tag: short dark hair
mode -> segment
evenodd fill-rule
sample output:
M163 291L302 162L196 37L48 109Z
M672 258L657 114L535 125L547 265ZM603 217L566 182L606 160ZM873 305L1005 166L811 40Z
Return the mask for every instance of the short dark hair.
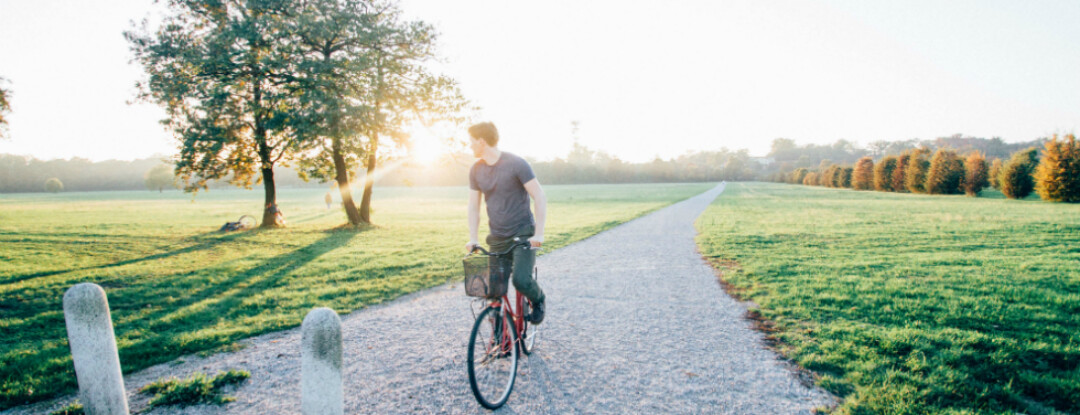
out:
M468 129L470 136L476 139L483 139L490 147L496 147L498 143L499 139L498 131L492 122L483 122L470 126Z

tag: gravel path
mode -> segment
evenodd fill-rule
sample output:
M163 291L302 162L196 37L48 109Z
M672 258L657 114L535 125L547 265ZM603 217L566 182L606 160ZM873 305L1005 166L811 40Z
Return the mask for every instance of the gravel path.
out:
M643 413L808 414L814 408L833 404L836 399L819 389L802 385L791 367L765 348L761 336L743 316L746 307L723 293L710 266L696 253L694 220L724 190L721 186L539 258L540 282L548 296L548 309L536 355L522 358L518 379L508 404L497 412L510 414ZM344 316L346 413L486 413L471 396L464 364L467 339L473 318L469 307L476 307L458 283L434 288ZM229 405L154 409L150 414L195 414L228 413L259 414L299 413L300 333L297 329L246 339L247 349L203 358L190 356L125 377L133 410L145 408L147 398L133 391L156 378L230 369L250 370L252 379L230 393L238 399ZM9 410L10 414L41 413L58 407L69 399Z

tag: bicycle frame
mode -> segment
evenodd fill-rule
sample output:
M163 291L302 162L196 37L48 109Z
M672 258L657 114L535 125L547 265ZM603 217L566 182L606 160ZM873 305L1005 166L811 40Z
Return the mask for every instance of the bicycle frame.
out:
M499 298L491 299L487 307L492 308L499 308L510 317L518 342L522 342L526 333L526 325L524 309L527 299L524 295L515 289L514 293L515 301L511 302L509 295L509 291ZM540 249L538 248L531 248L529 242L525 241L521 241L515 238L515 244L501 252L489 252L480 246L473 247L473 252L481 252L484 256L496 257L506 255L516 248L522 246L528 247L528 249ZM512 337L507 336L502 340L503 344L501 348L505 349L511 342ZM523 342L520 346L524 347Z
M510 303L509 294L503 296L499 299L492 300L487 307L496 308L502 308L503 312L510 316L510 317L516 337L520 342L524 334L525 326L525 317L522 311L526 300L525 296L515 290L514 294L516 302ZM509 342L511 338L503 338L504 343Z
M526 299L522 293L515 291L515 302L511 303L507 293L500 298L491 300L488 307L502 307L504 311L510 316L513 323L515 332L520 340L524 332L525 328L524 313L522 312ZM525 241L519 241L515 238L516 243L503 252L489 252L478 245L472 250L478 251L488 256L499 256L506 255L514 249L520 246L529 246L529 242ZM535 249L530 247L529 249Z

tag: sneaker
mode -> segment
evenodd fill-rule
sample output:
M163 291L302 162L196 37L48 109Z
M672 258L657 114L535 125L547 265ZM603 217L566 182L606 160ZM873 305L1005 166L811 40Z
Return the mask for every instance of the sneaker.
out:
M529 315L529 322L536 325L542 323L544 316L544 309L545 307L543 302L541 302L533 305L532 309Z

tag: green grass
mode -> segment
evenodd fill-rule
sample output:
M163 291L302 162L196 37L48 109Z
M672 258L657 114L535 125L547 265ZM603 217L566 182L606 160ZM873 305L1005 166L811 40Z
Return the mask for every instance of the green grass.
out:
M778 349L803 367L818 374L818 384L845 399L837 412L856 414L913 414L1080 413L1080 206L989 198L896 194L761 183L732 184L698 220L700 249L719 269L730 291L757 304L757 311L774 325Z
M222 391L224 387L245 382L250 376L250 372L239 370L230 370L226 372L220 372L212 378L200 372L195 373L187 379L181 380L174 377L166 379L160 379L144 386L138 392L153 395L149 403L151 408L160 406L173 405L179 405L184 406L200 404L222 404L234 401L235 397L224 395Z
M84 407L77 401L72 403L55 411L49 413L49 415L81 415L85 414Z
M374 218L377 225L360 231L332 230L346 221L340 209L326 210L322 190L280 190L279 202L291 226L283 230L216 233L224 222L260 212L262 192L212 191L194 198L180 193L120 192L44 195L4 195L0 200L0 339L0 409L49 398L73 390L75 381L60 299L65 290L78 282L94 282L107 289L123 370L128 373L190 353L231 347L237 339L298 326L311 307L327 306L342 314L459 278L460 259L468 234L465 217L466 188L375 188ZM545 247L555 249L709 188L713 184L659 185L609 185L547 186L549 210Z

